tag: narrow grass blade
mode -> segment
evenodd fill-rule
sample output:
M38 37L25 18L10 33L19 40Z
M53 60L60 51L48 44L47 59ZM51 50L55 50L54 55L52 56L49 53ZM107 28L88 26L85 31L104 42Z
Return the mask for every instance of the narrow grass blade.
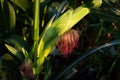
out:
M120 45L120 41L111 41L113 42L106 43L106 44L94 49L90 51L88 51L82 54L81 56L71 63L71 65L70 65L59 74L54 80L61 80L59 79L65 75L63 74L65 74L75 66L78 64L79 64L79 62L91 55L96 53L98 51L105 48L117 45Z
M106 22L120 22L120 19L118 15L115 15L101 10L91 10L91 13L96 15L102 19Z

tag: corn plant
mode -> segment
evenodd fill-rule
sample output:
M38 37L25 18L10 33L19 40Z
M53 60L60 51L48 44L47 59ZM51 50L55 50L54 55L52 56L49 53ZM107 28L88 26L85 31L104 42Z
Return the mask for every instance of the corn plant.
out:
M65 10L64 10L67 4L66 3L68 2L69 4L71 3L70 1L63 1L60 7L57 12L57 13L52 14L52 17L48 21L47 25L46 23L47 19L45 18L45 14L47 11L48 4L50 1L51 0L45 1L47 0L29 0L8 0L10 1L4 0L0 0L0 14L1 18L0 29L0 36L5 44L6 48L12 53L11 55L6 52L2 57L1 66L2 67L3 66L7 65L6 67L8 71L16 66L16 68L10 71L12 72L17 71L17 75L14 76L22 75L20 76L23 76L18 79L23 79L27 80L32 79L38 80L42 79L40 77L42 74L42 70L46 68L45 67L44 65L47 58L50 53L55 47L58 41L60 36L64 33L69 30L84 17L91 12L92 8L93 9L99 8L102 3L102 0L92 0L85 2L84 2L80 5L76 7L71 7ZM1 68L2 80L7 79L7 73L3 73L5 72ZM22 32L23 30L22 36L20 35L15 35L21 33L14 30L22 26ZM29 32L29 35L26 35L26 30L29 26L30 29L33 29ZM22 17L25 19L22 19L20 23L22 23L22 24L16 24L19 20L21 16ZM15 62L11 64L15 65L10 67L7 64L13 62L11 61ZM17 61L19 66L18 67L15 61L16 59ZM28 40L30 36L31 41L28 41ZM28 27L24 27L23 28L23 25L28 26ZM23 15L26 17L28 18L26 19L24 18ZM22 15L20 15L20 13L25 13ZM32 8L33 8L33 10L29 10ZM14 75L10 75L8 76L12 76ZM58 76L56 79L59 78ZM45 79L47 79L46 76Z

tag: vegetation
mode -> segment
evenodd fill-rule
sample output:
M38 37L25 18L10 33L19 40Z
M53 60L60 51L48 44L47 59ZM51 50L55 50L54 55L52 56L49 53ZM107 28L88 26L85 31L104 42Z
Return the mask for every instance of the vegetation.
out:
M120 72L120 52L119 54L120 48L119 49L120 42L120 30L119 26L120 18L120 1L118 0L58 0L4 0L0 0L0 80L119 80Z

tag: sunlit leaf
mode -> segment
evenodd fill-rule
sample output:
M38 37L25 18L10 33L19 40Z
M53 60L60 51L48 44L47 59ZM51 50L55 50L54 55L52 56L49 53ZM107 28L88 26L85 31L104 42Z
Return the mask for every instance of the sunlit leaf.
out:
M63 33L71 28L80 20L90 12L90 9L88 8L84 5L83 5L74 10L71 9L66 12L60 17L56 20L54 21L56 22L52 22L54 23L50 25L52 26L47 26L47 27L42 36L40 40L40 42L38 48L38 55L39 59L38 60L39 64L37 69L39 70L37 70L39 73L40 69L39 67L43 64L45 56L46 58L47 56L52 50L55 46L58 39L61 34L63 34Z
M101 6L102 2L102 0L94 0L92 2L93 4L93 8L97 8Z
M48 29L47 27L47 31L46 29L40 41L39 47L39 51L37 52L41 52L41 51L40 47L43 46L43 51L47 52L48 51L49 53L49 49L51 52L51 47L52 49L55 44L59 36L64 33L64 32L68 30L74 25L81 19L90 12L88 8L83 5L84 6L81 6L74 10L69 10L54 22L53 23Z
M25 11L26 10L30 7L30 1L28 0L9 0L12 1L14 3L18 6Z
M28 43L25 41L20 37L16 35L13 35L11 36L6 39L5 38L5 42L6 42L14 46L14 48L22 52L23 52L23 49L27 51L31 50L30 49Z
M22 62L24 59L24 55L17 50L11 46L7 44L5 44L5 45L10 52L14 55Z

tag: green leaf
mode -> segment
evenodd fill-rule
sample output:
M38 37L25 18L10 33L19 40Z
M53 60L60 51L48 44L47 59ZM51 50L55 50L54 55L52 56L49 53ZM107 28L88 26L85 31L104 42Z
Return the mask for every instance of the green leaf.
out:
M42 66L44 62L45 56L46 58L51 51L52 51L56 44L58 39L59 39L59 36L63 34L65 32L70 29L84 17L89 13L90 13L90 8L89 8L84 4L80 6L75 9L70 9L67 11L57 19L55 20L51 26L47 26L49 27L45 29L48 29L43 32L45 33L42 33L39 44L37 50L38 58L37 63L38 61L37 65L38 63L36 70L36 74L39 74L42 68ZM96 3L93 4L93 5L94 6Z
M55 17L54 15L48 23L44 30L43 33L41 34L40 38L42 38L42 36L46 35L44 33L49 29L49 27L51 27L52 24ZM44 57L39 58L39 60L37 60L37 63L38 63L38 68L36 69L36 74L39 74L40 71L41 71L41 68L39 68L40 67L41 67L44 61ZM37 48L37 57L41 55L39 54L39 49L41 49L42 50L43 49L43 46L38 46L38 48ZM39 48L40 47L40 48Z
M102 0L88 0L90 1L85 0L84 1L89 8L94 9L99 8L101 6L102 2Z
M1 69L2 66L0 64L0 76L2 80L6 80L7 78L5 73L4 70Z
M45 73L45 77L44 80L46 80L50 79L50 77L52 73L51 69L52 71L52 67L49 56L48 58L45 59L44 69Z
M24 11L25 11L29 8L31 3L30 2L29 0L9 0L11 1L18 6Z
M6 42L9 44L13 45L15 49L17 49L19 51L23 52L23 48L24 50L29 52L30 51L29 44L20 37L16 35L13 35L9 37L10 38L5 39L5 43Z
M93 7L91 8L97 8L101 6L102 2L102 0L93 0L92 3L93 3Z
M53 47L54 46L55 46L57 40L60 35L63 34L63 33L71 28L80 20L90 12L89 9L90 8L88 8L84 5L81 6L74 10L69 10L65 13L59 18L54 22L53 23L52 25L47 28L46 29L44 32L44 33L41 38L39 45L38 52L41 53L41 51L45 51L43 52L47 57L47 55L51 50ZM43 46L43 49L41 50L42 47L40 46ZM45 54L46 52L47 54ZM41 55L40 53L39 55Z
M13 7L10 3L8 3L9 9L9 30L12 32L14 32L16 20L16 16L15 11Z
M1 0L0 5L0 32L1 38L4 34L4 38L5 37L13 33L15 28L16 18L15 12L13 6L8 2L6 1L8 0Z
M1 22L0 27L0 32L3 36L3 33L5 37L5 33L8 32L8 29L7 29L9 25L8 26L9 20L9 10L8 5L6 0L4 1L5 0L1 0L0 9L0 17L1 19L0 24Z
M52 50L55 46L58 39L61 34L63 34L63 33L71 28L85 16L90 12L90 9L88 8L84 5L83 5L81 6L80 6L76 9L75 10L71 10L71 9L66 12L60 17L53 22L54 23L50 25L52 26L47 26L47 27L41 37L37 51L39 59L38 60L38 64L39 62L38 68L35 70L39 73L40 72L40 68L44 61L44 58L47 57L47 56Z
M13 60L13 57L11 55L7 54L5 54L2 58L5 60Z
M17 50L11 46L7 44L5 44L5 45L10 52L14 55L22 62L24 59L25 58L24 55Z
M99 10L91 10L91 13L96 15L106 22L120 22L120 19L118 15L113 14L110 12Z
M8 73L5 75L6 79L5 80L8 78L11 78L10 76L8 77L7 74L17 76L17 78L20 78L17 80L21 80L20 71L19 73L18 67L15 60L14 59L11 55L6 53L6 55L5 53L2 57L1 63L2 69L4 72L4 73ZM10 80L11 80L12 79L10 79Z

